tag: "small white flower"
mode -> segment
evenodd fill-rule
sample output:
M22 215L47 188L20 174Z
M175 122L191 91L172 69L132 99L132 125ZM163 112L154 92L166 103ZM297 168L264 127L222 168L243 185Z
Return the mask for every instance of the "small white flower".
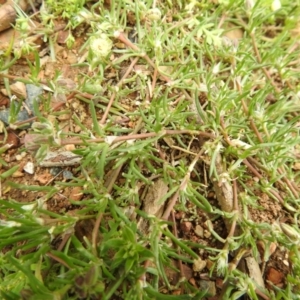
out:
M231 179L229 173L225 172L223 174L222 172L219 176L219 182L223 184L229 182L230 182Z
M32 203L34 204L23 205L21 208L26 211L31 211L36 208L36 203Z
M49 229L48 230L48 231L51 236L54 232L56 228L57 227L53 226Z
M112 48L113 43L112 42L106 34L102 33L97 37L92 37L90 40L90 50L96 61L97 60L101 60L107 57L110 52Z
M114 32L114 36L115 38L119 38L120 34L121 36L121 31L118 31L118 30Z
M200 83L199 88L198 87L199 91L204 92L208 92L208 88L206 84L204 83Z
M224 275L228 266L228 251L226 250L222 250L220 254L218 255L217 266L217 273L221 275Z
M159 40L155 40L155 44L154 47L158 49L161 49L161 41Z
M133 145L135 143L135 139L131 139L126 141L128 145Z
M254 114L256 118L257 119L261 121L263 120L264 116L264 111L259 109L255 111Z
M251 148L251 145L242 141L238 139L232 139L231 141L232 145L238 148L245 149L245 150Z
M2 226L11 228L16 227L20 227L21 225L20 223L13 221L8 221L0 220L0 226Z
M195 8L198 4L197 1L193 0L189 2L190 3L185 6L185 10L189 13L193 13L193 12Z
M149 20L156 21L161 19L161 11L157 8L153 8L148 10L146 15Z
M273 0L271 7L272 11L276 11L280 9L281 8L281 4L280 0Z
M41 218L35 218L36 222L40 225L44 225L45 224L45 220Z
M218 74L220 70L220 63L216 64L213 68L212 73L214 74Z
M255 4L255 1L253 0L245 0L245 6L247 11L251 11Z
M109 145L111 145L117 138L117 136L106 136L105 138L105 142Z
M219 142L216 146L216 151L218 152L223 151L221 150L225 147L220 143Z

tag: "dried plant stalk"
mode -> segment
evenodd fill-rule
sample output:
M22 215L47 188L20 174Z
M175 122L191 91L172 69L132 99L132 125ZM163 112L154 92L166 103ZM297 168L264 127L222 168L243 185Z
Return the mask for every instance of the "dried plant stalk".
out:
M226 212L231 213L233 209L233 191L232 186L230 182L226 180L221 180L221 181L214 177L213 176L212 180L217 199L222 210L222 211ZM217 173L219 177L220 178L225 176L223 176L226 172L222 164L222 158L220 154L218 154L216 158L215 164ZM230 232L231 225L229 221L226 219L224 219L225 224L228 232Z
M222 210L229 213L234 210L234 198L233 189L231 183L227 180L218 180L213 177L212 180L217 199ZM260 268L257 262L254 257L250 256L243 259L242 262L242 266L246 264L246 268L242 267L242 271L249 274L249 277L255 281L258 286L264 288L264 282ZM225 178L226 171L222 163L222 158L219 153L216 158L216 163L215 161L216 169L219 179ZM229 233L232 225L228 219L224 218L225 225ZM241 232L238 226L235 231L235 234L237 235Z

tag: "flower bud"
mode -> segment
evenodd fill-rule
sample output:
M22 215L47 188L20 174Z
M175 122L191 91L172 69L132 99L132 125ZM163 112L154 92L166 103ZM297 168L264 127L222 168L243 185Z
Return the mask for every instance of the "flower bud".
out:
M280 9L281 8L281 4L280 0L273 0L271 7L272 11L276 11Z
M245 0L245 5L246 11L251 11L255 4L254 0Z
M300 235L298 231L296 229L291 226L284 223L280 223L280 225L281 229L286 236L292 241L295 242L299 242L300 240Z
M146 16L149 20L156 21L161 19L161 11L157 8L153 8L151 9L150 9L147 11L147 15Z

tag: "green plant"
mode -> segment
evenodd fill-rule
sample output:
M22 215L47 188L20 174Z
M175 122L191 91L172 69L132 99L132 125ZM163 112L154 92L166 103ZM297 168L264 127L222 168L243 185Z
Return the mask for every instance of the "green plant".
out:
M53 22L62 16L71 30L80 25L87 26L86 40L77 49L81 60L72 67L78 68L76 87L69 89L61 83L65 80L59 71L47 84L49 98L64 95L66 110L52 111L45 101L42 112L36 107L36 119L30 130L44 139L34 142L39 148L35 156L41 159L50 147L58 148L71 144L76 146L74 153L81 157L80 165L72 168L75 175L72 180L58 179L46 185L25 185L10 178L17 168L10 168L0 176L7 189L36 193L36 201L24 204L4 195L0 203L0 231L3 269L1 275L0 290L3 298L16 299L20 293L25 300L54 296L58 299L100 298L109 299L205 299L214 293L207 288L199 288L202 277L212 280L221 277L224 283L218 291L220 298L233 299L246 295L252 299L295 299L299 293L299 165L299 46L294 37L299 36L297 18L299 11L298 6L287 1L204 1L112 1L108 4L100 1L92 5L81 1L59 3L47 1L41 16L50 47L54 52ZM256 277L237 269L237 264L249 257L265 266L272 257L272 245L284 251L293 266L286 272L283 286L261 286ZM168 191L156 199L163 208L163 214L145 213L147 195L160 179L167 185ZM187 280L183 265L190 270L200 261L209 263L206 270L194 271L195 282ZM39 84L38 75L42 67L37 54L34 63L28 62L32 82ZM58 211L52 211L46 204L61 197L69 204ZM66 132L58 118L66 112L70 114L70 128L77 128ZM79 189L82 196L81 200L63 195L69 189ZM140 219L146 220L151 230L145 233L138 225ZM191 223L193 228L187 234L181 226ZM10 70L9 54L2 71ZM206 234L196 233L196 225L201 225Z

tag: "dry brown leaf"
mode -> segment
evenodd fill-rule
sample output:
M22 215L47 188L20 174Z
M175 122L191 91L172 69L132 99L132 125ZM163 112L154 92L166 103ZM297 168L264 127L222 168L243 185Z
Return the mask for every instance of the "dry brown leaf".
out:
M275 269L271 267L268 271L267 276L267 280L271 281L274 285L279 286L283 283L284 278L284 274Z
M4 138L5 140L5 145L7 145L7 149L9 149L18 148L20 144L20 140L17 133L15 131L11 130L9 130L6 135L6 137L4 134L0 134L0 144L2 148L3 144Z

